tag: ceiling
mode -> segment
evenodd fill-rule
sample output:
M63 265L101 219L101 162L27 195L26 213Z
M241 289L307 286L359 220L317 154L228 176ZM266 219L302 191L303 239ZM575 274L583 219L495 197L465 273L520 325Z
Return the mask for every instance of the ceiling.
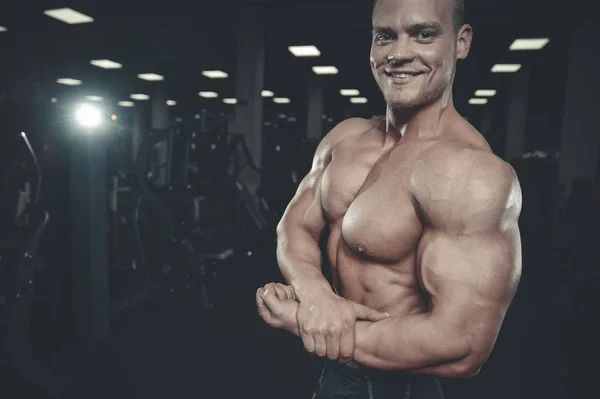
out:
M360 115L382 113L383 104L370 72L368 61L372 2L368 0L310 1L262 1L222 0L213 2L153 1L121 1L49 0L45 1L6 1L0 8L0 24L9 30L0 33L0 50L4 55L0 85L6 93L27 93L25 101L44 103L75 89L55 83L57 78L70 77L82 80L84 84L77 88L81 93L102 95L114 104L134 93L151 93L153 84L137 78L138 73L154 72L165 76L171 99L178 102L173 113L183 117L202 108L226 110L228 106L219 101L199 98L198 91L215 90L223 97L235 97L235 80L238 17L250 9L265 10L266 50L265 88L293 100L289 105L276 105L267 100L266 110L270 113L284 112L302 117L306 110L307 86L312 64L334 65L341 71L337 76L319 77L325 90L326 113L338 119L348 112ZM455 104L464 115L475 117L487 106L494 106L494 98L485 106L469 106L468 100L476 89L496 89L500 93L510 85L512 74L492 74L489 69L496 62L516 62L527 64L534 57L543 57L546 49L540 52L509 52L508 47L517 37L551 37L549 48L568 39L569 19L565 19L564 10L550 2L519 0L467 0L466 20L474 27L474 42L469 58L459 64L455 86ZM68 25L43 15L43 10L69 7L95 18L95 23ZM317 59L296 59L288 52L287 46L315 44L323 55ZM370 101L366 104L349 106L348 99L338 94L341 88L356 88ZM90 65L90 60L105 58L124 64L121 70L104 70ZM210 80L200 74L207 69L219 69L229 73L229 79Z

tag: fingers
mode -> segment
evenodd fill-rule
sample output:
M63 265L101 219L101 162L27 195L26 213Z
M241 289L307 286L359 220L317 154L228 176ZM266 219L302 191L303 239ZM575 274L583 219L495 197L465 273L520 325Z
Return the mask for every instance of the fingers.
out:
M265 294L263 296L263 300L267 308L274 313L279 313L281 306L282 303L280 298L273 292L267 290Z
M259 316L266 322L269 324L273 323L272 322L272 317L271 313L264 300L265 290L261 288L257 290L256 297L256 302Z
M372 309L363 305L358 304L354 304L356 312L356 319L371 321L376 322L384 319L389 318L389 314Z
M325 357L323 356L327 355L328 350L327 345L327 339L325 335L321 334L315 334L314 336L315 348L315 354L320 357Z
M355 340L355 327L343 331L340 337L339 346L339 358L343 363L347 363L352 360L354 356Z
M306 351L310 353L315 353L315 341L313 335L302 333L301 336L302 341Z
M294 289L291 286L281 285L286 291L287 293L287 299L290 300L296 300L296 297Z
M276 284L271 284L278 298L282 300L287 300L287 293L286 291L281 284L275 283Z
M263 299L265 291L265 289L264 288L260 288L257 290L256 297L256 301L259 311L264 308L266 307L266 306Z
M326 337L326 353L327 357L331 360L337 360L340 356L340 336L334 333L330 334Z
M295 294L292 287L288 286L278 283L268 283L264 288L268 290L273 291L278 298L282 300L295 300Z

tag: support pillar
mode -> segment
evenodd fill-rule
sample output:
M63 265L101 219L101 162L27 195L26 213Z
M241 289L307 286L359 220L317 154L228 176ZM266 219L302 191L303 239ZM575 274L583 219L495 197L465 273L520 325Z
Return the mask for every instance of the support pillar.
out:
M168 96L166 84L161 82L157 84L153 92L152 98L151 119L151 125L152 129L164 129L168 127L169 123L169 109L167 104ZM170 168L168 156L169 146L168 140L158 144L156 150L156 160L159 165L157 181L160 185L164 185L168 183L167 173Z
M315 75L315 77L311 77L311 81L309 85L307 115L307 129L306 136L309 141L316 142L320 142L324 135L324 123L322 115L324 114L324 96L322 84Z
M145 112L145 108L144 104L137 104L133 110L132 146L132 161L134 164L137 157L138 151L142 143L146 129L145 119L144 118Z
M238 27L236 82L236 98L238 102L235 109L235 115L230 124L230 130L235 133L244 134L247 145L254 162L259 169L262 165L262 140L263 118L263 99L261 94L264 83L265 52L264 45L265 39L263 11L263 6L259 4L244 5L247 9L240 12L240 19ZM247 167L241 172L241 179L252 195L256 197L256 190L260 184L260 175Z
M108 192L106 142L107 133L102 125L96 128L78 127L73 136L69 167L73 279L73 306L76 334L81 340L92 341L103 337L110 332L109 312L108 242L107 238L108 226Z
M506 135L505 160L510 162L521 157L525 151L525 137L526 133L528 109L530 69L525 65L517 74L513 83L509 99L507 120L506 123Z
M598 170L600 142L599 125L597 114L600 107L600 98L598 94L600 90L600 81L597 77L597 67L600 63L600 55L597 51L593 51L580 40L581 35L590 35L597 31L598 26L591 21L587 21L573 29L569 55L569 60L564 110L563 126L561 136L559 172L559 181L566 186L569 192L573 178L577 177L590 179L598 176Z

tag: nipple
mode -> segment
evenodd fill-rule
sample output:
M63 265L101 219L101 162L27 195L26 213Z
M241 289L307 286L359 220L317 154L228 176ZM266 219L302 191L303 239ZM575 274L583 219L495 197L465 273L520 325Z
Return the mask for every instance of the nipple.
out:
M359 243L357 246L357 249L359 253L365 253L366 251L366 247L362 244Z

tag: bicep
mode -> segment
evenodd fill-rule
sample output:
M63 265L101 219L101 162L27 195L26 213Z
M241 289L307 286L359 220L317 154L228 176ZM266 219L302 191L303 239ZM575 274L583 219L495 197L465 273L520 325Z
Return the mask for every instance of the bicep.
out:
M460 334L470 344L471 350L485 358L493 346L505 314L515 293L521 270L521 257L520 236L517 223L503 230L482 231L470 234L455 234L433 229L425 231L419 249L421 274L423 286L431 298L431 315L442 326Z

